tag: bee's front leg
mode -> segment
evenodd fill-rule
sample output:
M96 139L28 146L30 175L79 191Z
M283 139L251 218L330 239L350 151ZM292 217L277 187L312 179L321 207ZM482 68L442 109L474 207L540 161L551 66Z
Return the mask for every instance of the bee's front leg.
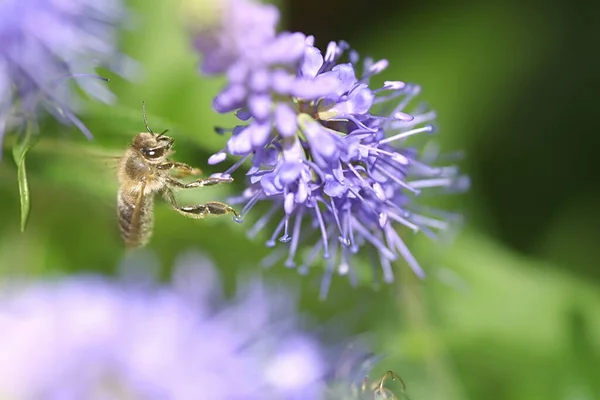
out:
M182 188L196 188L200 187L216 185L225 183L229 183L233 181L233 178L230 177L226 178L216 178L211 177L207 178L199 179L193 182L185 183L173 178L169 178L168 181L169 184L175 187Z
M163 170L174 170L175 172L173 176L181 178L192 175L195 176L199 175L203 172L200 169L192 167L184 163L178 162L173 162L169 161L158 165L157 168Z

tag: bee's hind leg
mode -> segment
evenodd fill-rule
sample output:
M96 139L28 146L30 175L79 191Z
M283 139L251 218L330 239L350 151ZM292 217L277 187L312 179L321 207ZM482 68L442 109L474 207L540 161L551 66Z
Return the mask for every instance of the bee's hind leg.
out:
M184 206L176 208L179 213L187 217L197 219L202 218L207 215L215 215L234 214L237 218L240 215L230 206L224 203L213 201L202 204L195 205L189 206Z
M172 190L167 188L162 193L163 196L171 206L172 208L181 214L189 218L200 219L208 215L217 215L232 214L237 217L240 215L230 206L224 203L213 201L207 202L203 204L184 206L179 206L176 201L175 197Z

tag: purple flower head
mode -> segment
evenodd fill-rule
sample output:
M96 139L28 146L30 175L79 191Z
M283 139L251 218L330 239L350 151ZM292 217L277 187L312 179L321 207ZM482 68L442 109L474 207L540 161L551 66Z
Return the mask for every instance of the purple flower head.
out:
M274 247L277 241L287 244L268 258L267 264L283 259L287 267L297 267L304 273L320 255L326 259L326 273L322 285L322 295L326 295L333 272L348 276L355 282L354 256L362 249L372 252L383 271L384 282L393 281L392 262L403 258L420 277L425 274L401 237L401 232L422 231L434 237L437 230L446 230L449 224L445 219L421 212L415 200L424 189L439 188L445 191L464 190L468 184L455 167L434 165L436 160L420 150L418 137L434 132L435 113L411 102L421 92L418 86L398 81L387 81L380 87L373 87L369 79L387 68L387 60L363 59L344 42L330 43L324 54L314 46L314 38L298 33L284 32L273 36L264 36L261 44L253 43L254 50L248 54L241 52L222 69L228 77L228 85L214 98L214 108L221 113L235 112L242 123L232 129L226 147L211 157L209 163L222 162L229 155L241 157L236 163L221 175L230 175L248 159L252 165L247 174L249 186L236 201L245 204L241 214L242 218L259 202L271 204L269 211L259 219L248 234L253 237L273 219L277 225L266 245ZM301 254L304 247L311 247L307 254Z
M324 389L325 353L314 337L300 330L289 291L266 285L255 279L240 281L235 299L227 300L219 292L220 283L211 264L198 255L188 254L179 260L172 286L158 286L152 283L114 282L95 276L72 277L59 281L14 285L2 291L0 298L0 341L3 347L0 362L0 397L15 399L74 399L109 398L250 400L255 399L317 399Z
M34 118L39 107L44 108L62 122L75 124L90 138L91 134L76 116L77 100L70 81L74 80L88 95L105 102L111 101L114 97L100 78L95 75L95 69L101 66L126 75L132 66L131 60L119 53L116 47L116 35L118 27L126 24L128 16L120 0L109 0L98 2L86 0L5 0L0 3L0 108L0 141L8 128L21 126L24 120Z
M205 74L214 74L227 72L229 66L237 60L242 58L247 59L254 57L257 53L263 50L261 47L264 42L271 39L275 36L275 27L279 18L278 10L273 6L258 4L244 0L219 0L209 4L213 7L205 7L200 10L194 10L191 6L184 12L193 14L187 17L189 29L193 36L193 44L195 49L204 55L200 69Z

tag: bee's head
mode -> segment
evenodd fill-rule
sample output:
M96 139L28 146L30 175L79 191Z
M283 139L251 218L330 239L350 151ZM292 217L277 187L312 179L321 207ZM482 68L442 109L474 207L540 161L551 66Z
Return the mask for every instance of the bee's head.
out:
M169 155L175 139L164 135L169 131L166 130L159 134L155 134L149 127L147 121L144 102L142 102L142 106L143 118L147 131L138 134L133 140L132 147L139 151L148 161L161 161Z
M157 161L166 158L170 153L175 139L164 135L166 131L161 134L157 134L146 132L139 133L133 140L132 147L139 151L148 161Z

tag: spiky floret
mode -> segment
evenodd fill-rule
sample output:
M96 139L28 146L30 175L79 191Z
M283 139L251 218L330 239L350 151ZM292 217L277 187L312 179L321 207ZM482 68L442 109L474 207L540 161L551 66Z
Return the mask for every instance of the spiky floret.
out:
M245 51L243 46L229 58L230 62L221 68L229 79L227 85L214 99L214 109L221 113L235 112L241 123L230 130L218 128L218 133L230 133L226 147L209 158L209 163L215 164L224 161L228 155L241 157L220 176L231 175L247 161L252 164L247 173L248 187L235 201L243 204L242 219L257 203L271 203L270 208L248 232L253 237L273 220L276 227L266 245L274 247L277 241L288 244L284 251L275 251L266 263L283 259L288 267L298 266L303 273L320 255L328 261L321 294L326 294L334 270L355 278L352 266L354 257L361 249L373 249L383 270L384 281L393 280L391 262L403 258L420 277L425 274L401 237L400 230L423 231L434 236L434 231L448 229L448 221L420 212L415 200L424 189L439 188L448 191L464 190L469 184L455 166L436 165L436 160L424 158L422 144L414 138L434 132L435 113L420 105L413 105L412 101L420 92L420 86L399 81L385 81L382 86L372 86L371 78L388 68L387 60L362 59L346 42L330 42L324 55L314 45L314 38L300 33L275 33L259 30L243 32L252 39L252 51ZM224 20L219 29L230 33L230 21ZM298 254L301 246L311 248L305 256ZM258 7L257 2L241 1ZM201 51L206 57L213 51Z

